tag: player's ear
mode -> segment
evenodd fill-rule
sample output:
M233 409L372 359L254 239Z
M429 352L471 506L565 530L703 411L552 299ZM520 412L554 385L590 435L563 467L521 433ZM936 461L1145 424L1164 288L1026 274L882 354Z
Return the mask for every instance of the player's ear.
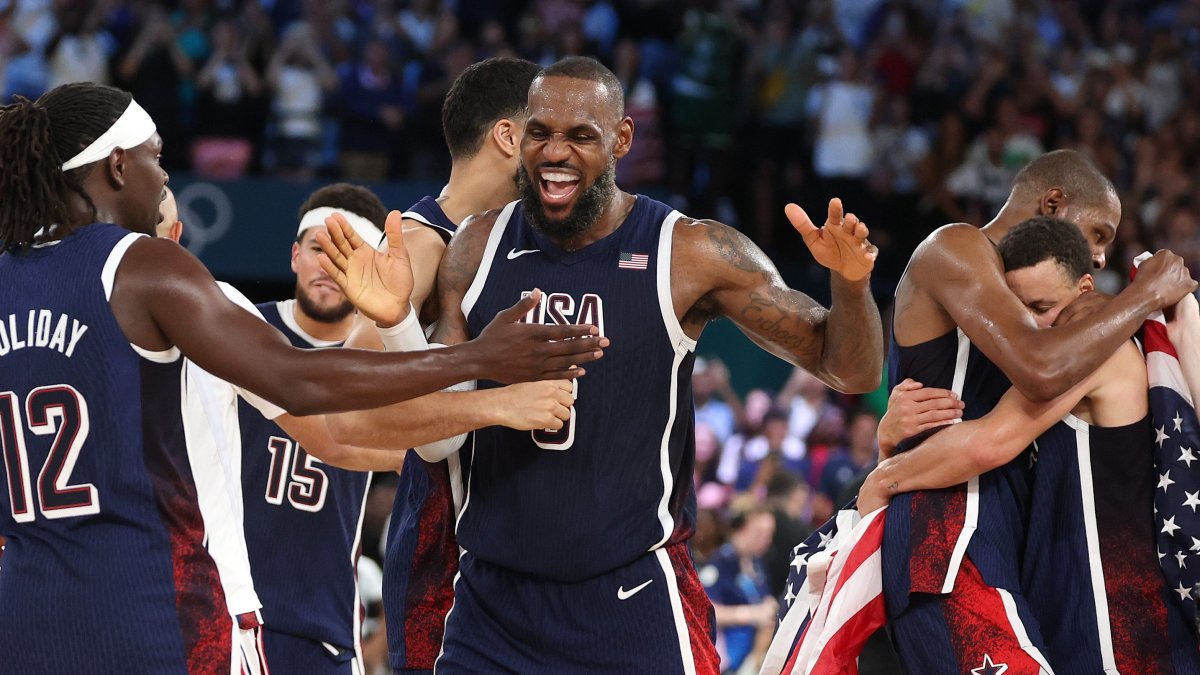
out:
M1080 279L1078 283L1078 287L1081 292L1088 292L1095 289L1094 277L1090 274L1084 274Z
M104 164L109 182L115 189L119 189L123 187L125 182L125 176L127 153L124 148L115 148L109 155Z
M518 152L520 143L520 128L510 119L501 119L495 123L491 131L491 140L496 144L497 148L505 158L511 158Z
M183 225L182 221L176 220L171 226L168 232L168 237L177 243L179 243L181 239L183 229Z
M1066 205L1066 198L1064 192L1059 188L1055 187L1047 190L1042 194L1041 200L1039 206L1039 214L1046 216L1056 216Z
M291 256L290 266L293 273L297 273L297 261L300 250L300 246L299 242L294 242L292 247Z
M617 130L617 138L613 153L614 159L620 159L627 155L630 150L633 141L634 131L634 122L630 117L626 116L621 121Z

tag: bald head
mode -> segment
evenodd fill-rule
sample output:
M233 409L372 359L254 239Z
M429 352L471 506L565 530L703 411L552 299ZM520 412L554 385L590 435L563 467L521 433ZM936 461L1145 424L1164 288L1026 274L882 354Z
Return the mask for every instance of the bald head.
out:
M156 226L156 238L168 238L178 242L182 232L182 224L179 219L176 199L169 187L164 189L165 196L161 202L159 208L161 219Z
M536 87L547 78L562 77L586 81L598 85L597 90L602 90L608 110L619 121L625 114L625 105L623 88L620 81L611 70L593 58L576 56L563 59L542 70L540 74L535 78L532 86Z
M1104 205L1117 196L1112 183L1086 155L1074 150L1057 150L1045 154L1032 161L1018 172L1013 183L1013 195L1037 199L1048 191L1056 188L1062 191L1064 197L1069 201L1079 205L1090 206Z

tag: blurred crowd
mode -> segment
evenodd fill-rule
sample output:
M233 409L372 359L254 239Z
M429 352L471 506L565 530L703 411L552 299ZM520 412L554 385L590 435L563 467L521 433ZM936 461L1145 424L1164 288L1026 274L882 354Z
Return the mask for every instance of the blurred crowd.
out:
M278 0L0 0L0 91L33 97L60 83L76 80L107 82L131 90L160 123L168 167L226 179L252 173L301 178L321 176L368 180L441 177L449 169L439 130L439 104L452 79L469 63L494 55L517 55L545 64L567 55L590 54L609 64L625 84L629 113L638 125L634 152L619 165L620 183L628 189L656 189L677 206L739 226L770 251L796 251L779 206L791 198L819 210L827 196L839 195L868 222L884 250L880 279L897 279L912 248L931 229L950 220L983 223L999 208L1015 170L1046 148L1075 147L1091 155L1118 184L1126 209L1110 285L1117 285L1129 257L1141 248L1168 246L1200 266L1196 221L1200 139L1200 86L1200 1L1068 0Z

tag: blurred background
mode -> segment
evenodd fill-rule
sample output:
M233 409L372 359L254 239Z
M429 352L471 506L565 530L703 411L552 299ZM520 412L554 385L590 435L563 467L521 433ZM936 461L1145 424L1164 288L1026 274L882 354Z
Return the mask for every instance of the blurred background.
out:
M90 80L129 89L157 120L185 228L185 244L214 271L259 301L292 295L289 253L300 203L318 184L342 179L371 185L392 209L438 191L450 168L440 129L440 105L451 82L469 63L495 55L517 55L545 65L567 55L592 55L610 66L625 86L628 113L636 122L635 150L618 165L618 185L662 199L692 216L714 218L743 230L772 256L790 284L828 304L828 273L815 265L783 216L783 204L796 200L819 221L828 197L837 196L867 222L882 253L872 284L884 312L911 251L933 228L951 221L985 224L1003 203L1016 170L1047 149L1074 148L1089 154L1118 186L1125 212L1100 288L1119 290L1132 257L1146 248L1170 247L1200 273L1197 201L1200 197L1200 0L836 0L0 0L0 92L34 97L63 82ZM699 569L716 603L752 605L743 629L721 632L731 669L753 669L786 573L791 547L828 515L858 474L875 464L875 429L887 392L845 398L753 347L725 321L706 330L695 375L700 520L693 542ZM370 502L363 552L377 559L393 481L379 477ZM705 563L723 550L751 571L731 589Z

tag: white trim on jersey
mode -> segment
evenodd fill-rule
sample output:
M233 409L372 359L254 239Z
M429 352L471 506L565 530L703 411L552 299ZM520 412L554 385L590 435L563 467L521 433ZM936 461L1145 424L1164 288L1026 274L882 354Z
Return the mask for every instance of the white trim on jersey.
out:
M665 576L669 599L678 639L683 668L685 675L696 675L695 658L692 650L689 630L684 613L676 575L668 554L665 549L660 548L653 552L660 565Z
M104 264L101 273L101 281L106 300L111 302L111 297L115 281L115 276L120 264L128 250L138 239L147 235L131 232L121 238L114 246ZM138 355L147 360L156 363L172 363L181 357L179 350L173 346L166 350L154 351L146 349L129 342L131 347Z
M504 233L511 221L512 215L519 202L514 201L505 206L497 217L491 231L475 276L461 303L461 308L464 319L468 317L474 305L482 293L496 253Z
M359 515L353 543L351 547L350 565L353 571L354 587L354 597L352 627L353 648L356 656L352 664L352 672L356 675L362 675L362 665L364 661L362 650L362 622L363 610L357 570L357 565L361 543L362 527L365 515L365 508L373 476L372 472L367 472L367 480L359 510Z
M293 299L276 302L277 309L284 324L313 347L320 348L334 347L342 343L338 341L321 340L310 335L300 327L295 318L294 314L296 301Z
M443 627L449 626L449 619L454 609L458 593L457 590L457 585L461 577L462 559L465 556L466 550L459 547L458 569L452 582L452 600L451 605L443 619ZM437 675L437 667L440 660L444 655L445 637L445 631L443 631L443 640L442 644L439 648L439 652L435 660L433 668L433 675Z
M1002 589L994 589L1000 597L1013 634L1017 639L1019 645L1040 667L1039 675L1053 675L1053 670L1044 656L1040 651L1031 641L1020 617L1014 600L1010 593Z
M402 213L402 218L416 221L449 235L453 236L455 232L439 224L433 222L421 214L415 211L406 211Z
M969 543L978 526L979 502L979 477L975 476L967 482L965 510L963 528L955 544L941 591L943 593L949 593L953 590L955 582ZM962 329L957 328L957 347L955 367L952 379L952 391L961 398L968 367L971 342Z
M668 407L668 416L660 443L660 469L663 481L663 491L657 510L658 519L663 528L663 537L649 549L658 549L667 543L674 531L675 523L669 507L669 502L675 483L670 460L671 436L678 413L678 384L679 370L685 357L695 349L696 342L685 334L675 313L670 283L674 228L682 214L677 211L672 211L664 220L660 228L658 253L656 263L656 288L661 316L675 355L672 363Z
M1095 501L1095 493L1091 465L1090 424L1068 413L1062 420L1075 431L1076 455L1078 464L1081 495L1079 504L1083 515L1085 536L1088 554L1088 567L1096 619L1097 634L1099 639L1103 673L1117 673L1106 589L1101 557Z

